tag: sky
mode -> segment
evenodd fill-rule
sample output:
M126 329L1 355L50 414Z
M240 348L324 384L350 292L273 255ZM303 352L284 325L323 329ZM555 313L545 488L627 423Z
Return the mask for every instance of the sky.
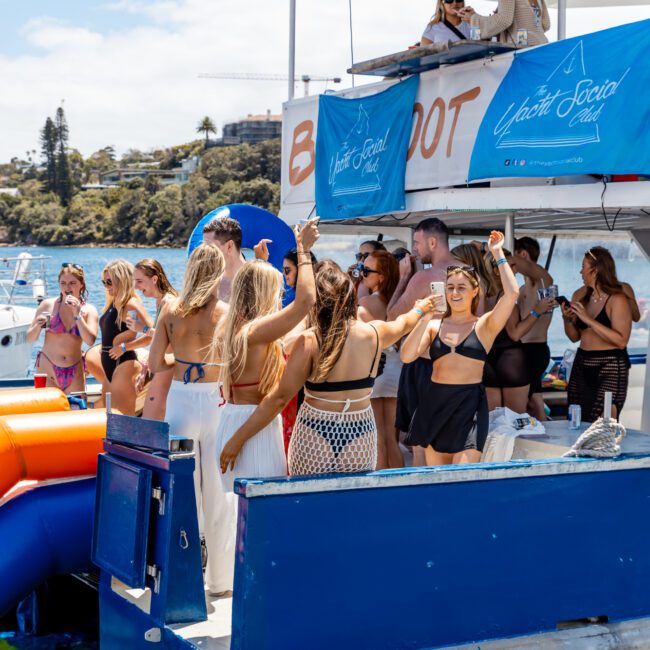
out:
M24 157L27 150L39 150L38 136L45 121L62 103L68 120L71 145L85 156L110 144L121 154L131 147L144 150L180 144L198 137L195 128L204 115L211 117L221 133L222 125L250 114L279 113L287 95L287 82L199 79L200 72L286 74L288 63L289 0L50 0L0 0L0 162L8 162L13 156ZM341 86L312 82L311 93L352 84L346 71L351 62L348 0L297 0L296 73L344 78ZM354 60L361 61L400 50L417 41L436 4L431 0L351 0ZM568 12L567 35L572 36L650 17L650 5L624 8L573 9ZM488 14L496 8L496 2L476 0L471 4L479 13ZM556 29L555 11L551 9L552 31ZM302 96L302 84L296 84L296 95ZM356 77L357 84L374 80Z

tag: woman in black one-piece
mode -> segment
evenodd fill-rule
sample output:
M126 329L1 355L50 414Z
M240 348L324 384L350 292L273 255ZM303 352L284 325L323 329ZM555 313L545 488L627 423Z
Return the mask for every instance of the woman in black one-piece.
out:
M401 348L401 360L408 364L420 356L432 359L432 375L411 421L407 441L425 448L427 464L432 465L479 462L488 431L488 409L482 378L487 355L498 334L504 327L516 303L519 287L502 251L503 234L492 231L488 245L501 270L503 293L492 310L479 317L477 313L480 289L478 276L474 267L454 266L448 268L446 288L446 311L442 318L428 315L420 322L406 339Z
M582 421L592 422L603 415L604 399L605 392L612 392L612 417L618 417L626 401L630 363L626 347L629 341L631 331L632 315L628 299L616 275L615 262L607 249L599 246L590 249L585 253L581 270L584 285L574 293L570 305L562 305L565 332L571 341L580 342L572 368L568 389L568 404L580 404Z

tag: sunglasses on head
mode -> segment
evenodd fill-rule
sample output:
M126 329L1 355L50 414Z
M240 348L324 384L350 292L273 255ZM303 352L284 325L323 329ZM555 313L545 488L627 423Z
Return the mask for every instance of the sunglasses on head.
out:
M78 264L68 262L64 262L61 264L61 268L71 267L82 272L84 271L83 266L82 266Z
M365 260L369 255L370 253L367 252L363 253L360 252L355 255L356 260L360 262L361 261L365 261Z
M379 271L363 266L359 270L361 274L362 274L364 278L367 278L369 274L374 273L379 273Z
M113 282L111 278L107 278L109 279L102 279L102 284L106 287L111 287L113 284Z
M447 267L447 274L454 273L452 272L460 271L475 274L476 270L474 266L456 265L452 265Z
M598 261L596 257L591 250L592 249L590 249L585 252L585 256L589 255L594 261Z

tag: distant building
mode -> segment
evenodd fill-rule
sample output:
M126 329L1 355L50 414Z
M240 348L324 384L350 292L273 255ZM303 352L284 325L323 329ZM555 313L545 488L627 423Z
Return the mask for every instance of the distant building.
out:
M190 175L198 168L199 160L198 156L185 159L181 163L181 167L174 168L170 170L163 170L154 168L137 166L122 168L116 168L99 174L99 187L112 187L122 183L128 182L137 178L144 180L150 176L154 176L158 179L161 186L173 185L176 184L181 185L188 182ZM87 189L95 189L98 187L92 188L88 187Z
M208 146L232 146L246 143L251 144L266 140L273 139L281 137L282 121L281 115L272 115L269 109L265 115L249 115L245 118L237 122L228 123L224 125L223 130L222 137L215 140L210 141Z

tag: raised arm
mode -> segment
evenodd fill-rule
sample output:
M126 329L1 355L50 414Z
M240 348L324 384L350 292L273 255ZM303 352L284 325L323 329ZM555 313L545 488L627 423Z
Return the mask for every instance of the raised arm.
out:
M289 332L305 318L316 300L316 294L312 262L310 252L311 248L319 236L317 227L318 219L311 219L303 228L297 231L296 235L298 262L298 273L295 298L293 302L278 312L259 319L251 327L249 331L249 344L269 343L281 338Z
M515 0L499 0L498 5L498 11L490 16L482 16L478 14L473 14L471 18L471 25L480 27L481 39L486 40L501 33L510 27L513 23L515 7Z
M47 322L47 318L44 314L52 312L54 304L54 299L48 299L42 301L37 308L32 322L26 333L26 340L30 343L37 341Z
M414 306L415 301L429 295L431 290L430 287L429 274L424 271L417 271L411 278L402 294L396 298L398 290L396 290L387 308L387 315L389 320L393 320L410 310Z
M440 326L441 322L440 318L433 320L432 314L428 314L421 320L405 339L400 348L400 360L404 363L411 363L421 356L428 357L428 350L435 334Z
M492 310L483 315L476 326L486 333L484 340L489 340L491 344L499 333L506 325L516 304L519 293L519 287L513 272L506 259L503 252L503 244L504 238L502 233L492 230L488 242L488 247L499 269L503 293Z
M98 313L96 308L92 304L83 305L77 315L77 326L83 342L87 345L90 346L94 345L98 332Z
M308 333L302 333L294 344L286 365L283 376L277 388L267 395L263 399L248 419L234 434L223 448L220 458L220 470L224 473L230 468L234 468L235 461L244 444L267 425L279 414L289 401L301 388L311 373L312 367L312 359L315 343L314 336Z
M514 341L518 341L529 332L540 317L555 306L555 300L549 298L545 298L538 301L530 312L521 318L518 309L513 309L512 315L505 327L509 337Z
M374 321L373 324L376 328L380 336L382 349L386 349L419 326L423 320L429 320L430 316L435 313L442 315L442 296L431 295L426 298L416 301L413 308L393 321Z

